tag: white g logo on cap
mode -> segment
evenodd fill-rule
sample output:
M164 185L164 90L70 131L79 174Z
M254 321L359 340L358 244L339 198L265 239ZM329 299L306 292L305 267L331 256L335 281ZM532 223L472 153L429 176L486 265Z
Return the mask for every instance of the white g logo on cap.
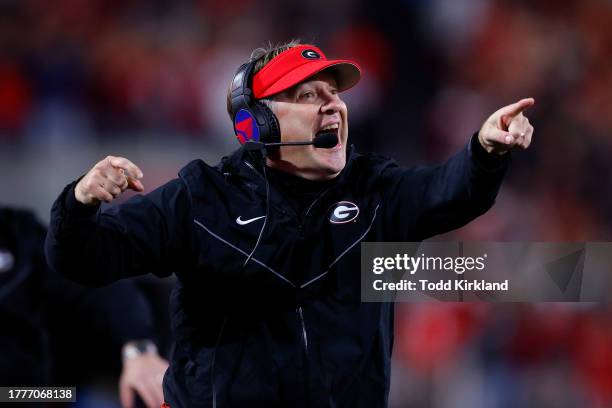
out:
M319 59L322 57L317 52L311 49L305 49L307 50L303 50L301 54L304 58L309 59Z

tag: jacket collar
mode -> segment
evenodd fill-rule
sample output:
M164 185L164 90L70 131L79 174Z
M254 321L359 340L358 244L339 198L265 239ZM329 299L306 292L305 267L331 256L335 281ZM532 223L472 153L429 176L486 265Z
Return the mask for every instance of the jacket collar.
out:
M233 152L230 156L223 157L217 167L221 171L227 175L237 176L245 179L251 182L259 184L264 182L262 163L261 155L247 151L242 147ZM354 145L349 145L347 152L347 162L344 168L336 178L339 182L344 181L351 170L354 164L355 159L362 155L356 153Z
M218 170L222 172L226 177L236 177L244 183L260 196L265 199L266 195L266 185L263 172L261 155L247 151L242 147L235 151L229 156L223 158L217 166ZM356 153L353 145L349 145L347 152L347 162L345 167L337 177L333 188L338 188L344 184L352 171L356 161L361 155ZM275 187L270 185L270 199L272 205L282 212L288 212L292 213L293 209L286 203L281 194L275 193Z

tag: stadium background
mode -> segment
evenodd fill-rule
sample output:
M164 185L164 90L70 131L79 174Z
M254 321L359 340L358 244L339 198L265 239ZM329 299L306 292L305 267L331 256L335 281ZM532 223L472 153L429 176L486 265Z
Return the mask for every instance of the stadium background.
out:
M612 3L605 0L527 1L477 0L329 1L323 0L258 2L251 0L151 1L7 0L0 3L0 203L32 207L41 219L48 220L49 207L61 188L107 154L124 155L142 167L147 191L172 178L185 162L200 157L211 163L237 147L225 109L226 86L236 68L255 47L296 37L318 44L329 56L354 58L365 70L359 86L343 95L349 107L350 137L360 151L373 150L392 156L405 165L438 163L460 148L493 110L523 97L534 96L537 105L527 113L536 129L531 149L513 155L514 162L494 209L473 223L440 239L499 241L612 241L611 183L612 177ZM391 407L601 407L612 406L612 310L609 305L550 304L398 304Z

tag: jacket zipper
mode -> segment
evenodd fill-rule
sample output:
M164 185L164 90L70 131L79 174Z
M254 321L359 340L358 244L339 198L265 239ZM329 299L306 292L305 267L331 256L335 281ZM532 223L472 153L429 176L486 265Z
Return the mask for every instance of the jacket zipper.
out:
M301 326L302 332L302 340L305 353L306 354L308 354L308 339L304 320L303 315L302 308L300 305L296 310L297 315Z
M308 216L311 210L315 205L318 201L320 201L325 194L331 189L331 187L327 187L324 191L320 193L318 197L313 201L307 209L304 215L304 218Z
M302 342L304 354L304 366L303 370L304 374L304 396L305 406L311 407L309 391L310 389L309 381L308 354L308 339L302 308L300 305L296 310L297 317L300 323L301 328L302 332Z
M248 167L258 176L263 179L264 179L263 175L250 163L246 160L243 160L243 163Z
M331 188L332 187L327 187L324 191L320 193L318 197L312 202L304 213L304 214L299 222L298 226L298 230L300 233L300 237L302 234L302 232L308 216L310 212L317 202L319 202L322 198Z

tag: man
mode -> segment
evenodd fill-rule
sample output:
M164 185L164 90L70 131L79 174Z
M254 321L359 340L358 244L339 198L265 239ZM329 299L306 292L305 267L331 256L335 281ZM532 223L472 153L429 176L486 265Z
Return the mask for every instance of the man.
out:
M174 272L178 278L172 298L172 320L177 346L164 379L164 397L171 407L242 406L343 406L378 407L387 405L393 332L393 304L360 302L360 241L418 241L460 226L486 211L493 203L509 160L509 149L529 146L533 129L521 112L535 102L528 98L494 112L465 148L441 167L405 169L378 155L360 155L348 148L348 110L339 93L358 83L360 72L356 62L328 60L318 47L293 43L254 52L251 62L240 67L228 92L228 108L238 139L246 145L213 167L196 160L181 170L178 178L144 196L138 196L111 210L98 212L100 201L110 202L128 188L143 192L142 171L126 158L110 156L95 165L85 176L67 186L54 205L46 247L49 264L64 274L84 283L99 285L150 271L161 277ZM287 142L315 142L319 145L272 147L264 143Z
M3 332L0 336L0 386L19 386L84 385L101 378L102 367L114 372L106 359L123 349L123 360L119 394L124 408L134 407L136 393L150 407L159 406L162 394L160 377L167 367L167 362L158 355L154 343L148 339L153 338L152 316L146 301L141 293L128 281L120 282L106 288L94 290L82 287L59 276L48 269L44 259L43 248L45 229L29 211L0 206L0 326ZM83 386L77 388L78 402L83 399Z

